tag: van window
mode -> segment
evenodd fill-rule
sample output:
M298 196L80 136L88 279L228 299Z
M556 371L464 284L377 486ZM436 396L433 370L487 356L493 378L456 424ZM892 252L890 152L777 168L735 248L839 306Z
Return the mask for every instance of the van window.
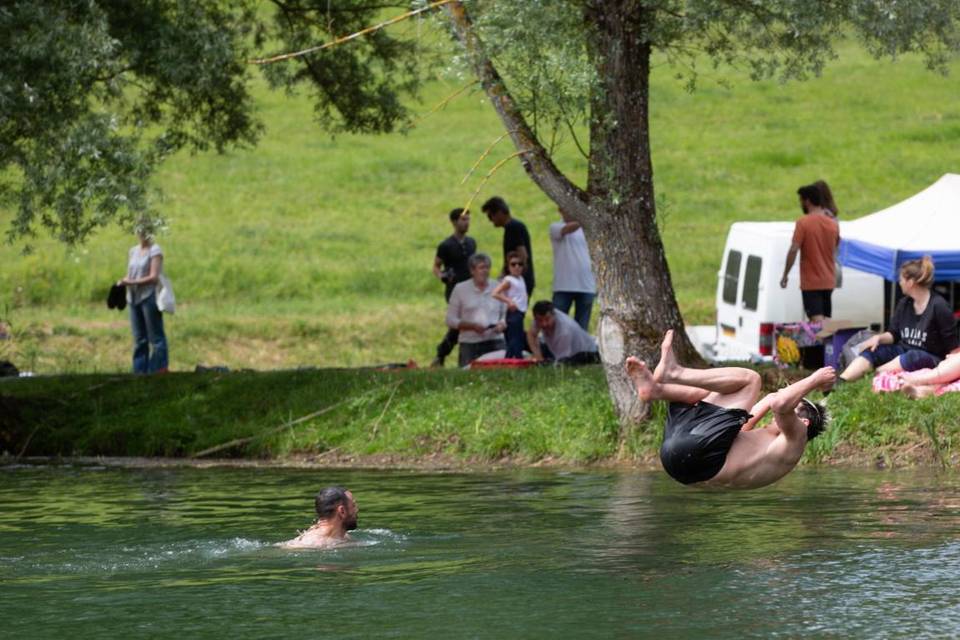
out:
M755 311L758 305L759 289L759 284L762 265L762 260L759 256L750 255L747 260L745 272L745 278L742 299L744 309Z
M723 301L731 304L735 304L742 256L741 252L732 249L728 254L724 279L722 297Z

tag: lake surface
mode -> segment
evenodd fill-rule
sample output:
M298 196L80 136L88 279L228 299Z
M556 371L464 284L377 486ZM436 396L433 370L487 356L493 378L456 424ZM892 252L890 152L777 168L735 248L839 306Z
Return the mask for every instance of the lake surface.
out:
M960 638L960 476L950 474L801 469L771 489L727 494L688 489L657 472L565 472L536 470L459 474L388 471L257 469L123 469L33 466L0 468L0 628L6 638L94 637L261 638L271 637L656 638ZM288 552L272 546L311 524L313 494L330 483L352 489L361 508L356 547Z

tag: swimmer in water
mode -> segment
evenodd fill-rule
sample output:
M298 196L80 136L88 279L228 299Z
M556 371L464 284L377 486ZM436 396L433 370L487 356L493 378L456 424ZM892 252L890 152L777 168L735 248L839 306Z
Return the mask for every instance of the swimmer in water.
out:
M344 488L335 486L326 488L320 491L315 498L317 521L308 529L293 539L279 544L284 548L321 548L335 546L352 541L347 532L356 529L359 511L352 493Z
M661 346L661 359L652 374L645 363L632 356L626 360L626 370L643 401L668 400L669 406L660 455L663 466L669 475L681 483L748 489L772 484L792 471L802 456L807 442L823 431L826 420L824 409L803 397L814 390L830 389L836 377L834 369L826 367L795 383L758 401L761 385L760 374L750 369L730 367L701 370L683 367L677 362L672 350L673 331L667 331ZM772 409L773 421L764 428L754 429L761 418Z

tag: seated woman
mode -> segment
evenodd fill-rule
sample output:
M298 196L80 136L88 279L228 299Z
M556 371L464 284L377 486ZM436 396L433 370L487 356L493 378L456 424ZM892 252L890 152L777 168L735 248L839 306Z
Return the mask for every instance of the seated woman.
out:
M901 266L898 282L905 296L896 305L886 332L872 337L864 343L864 349L841 374L840 378L845 381L856 380L874 368L881 372L908 371L937 367L947 353L958 347L956 323L949 305L942 296L931 290L934 279L934 264L928 255L921 259L908 261Z

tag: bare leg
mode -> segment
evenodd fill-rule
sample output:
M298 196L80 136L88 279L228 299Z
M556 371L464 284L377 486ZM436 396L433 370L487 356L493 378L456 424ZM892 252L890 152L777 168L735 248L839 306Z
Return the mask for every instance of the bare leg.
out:
M706 398L710 393L706 390L688 386L673 384L665 384L657 381L645 363L634 357L628 357L625 365L627 374L635 384L638 396L644 401L659 400L666 400L672 402L680 402L688 404L694 404Z
M661 359L653 375L654 379L663 383L672 383L700 388L719 393L734 393L754 381L759 382L759 376L753 370L736 367L731 367L704 369L685 368L677 362L672 350L673 331L669 330L665 335L661 348Z
M757 373L749 369L731 367L711 369L697 369L685 368L678 363L672 351L673 330L666 333L661 346L661 359L652 377L653 381L663 385L696 388L712 393L699 399L724 407L750 409L756 401L761 389L761 379Z
M861 356L857 356L840 375L839 377L845 381L852 381L860 378L872 369L872 365L870 361Z
M877 372L894 372L903 371L903 368L899 355L898 357L885 363L877 368Z
M945 384L960 378L960 358L955 357L951 357L940 363L936 368L929 370L903 373L902 378L906 381L915 386Z
M920 399L928 397L934 394L936 390L936 386L932 385L917 385L910 382L904 382L904 383L900 390L903 394L912 399Z

